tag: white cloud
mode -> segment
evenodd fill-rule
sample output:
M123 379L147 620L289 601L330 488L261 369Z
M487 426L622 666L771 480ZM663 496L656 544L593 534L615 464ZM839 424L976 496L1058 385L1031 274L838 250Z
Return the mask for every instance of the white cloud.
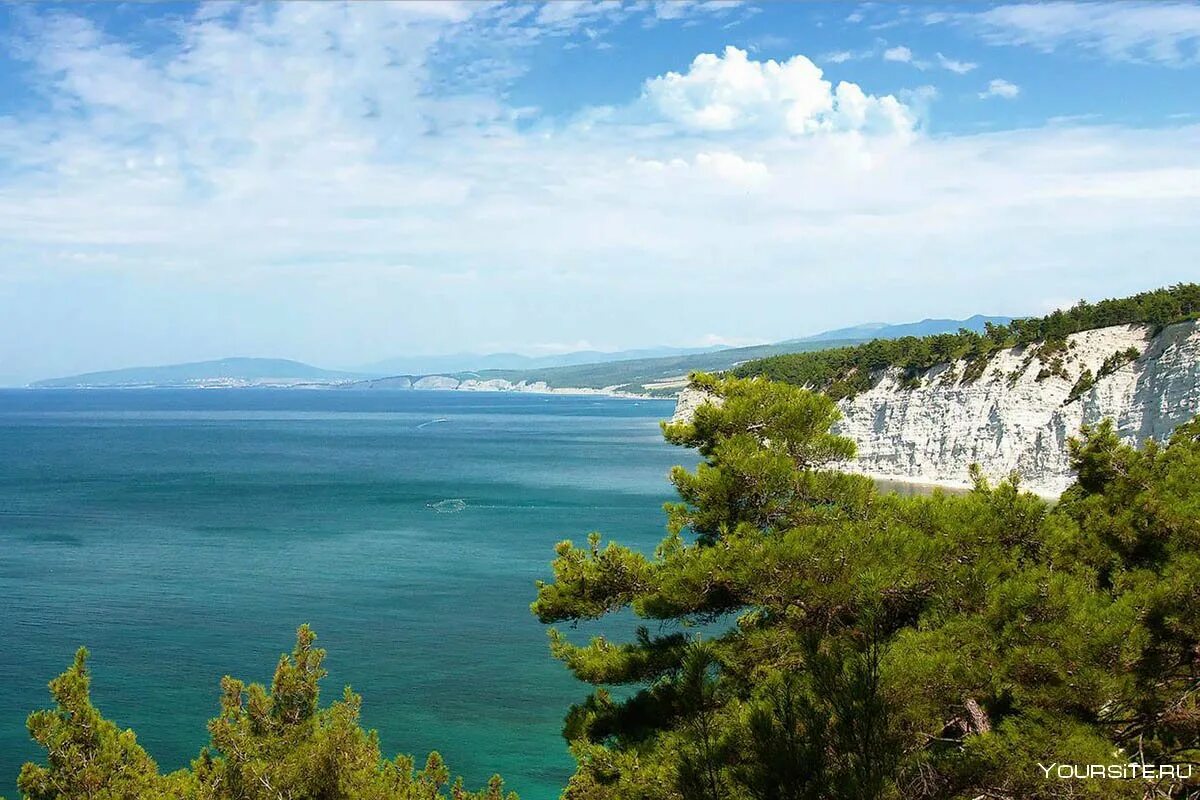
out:
M939 51L936 56L941 67L957 74L966 74L976 69L978 65L976 63L952 59L945 56Z
M555 355L585 351L594 351L602 349L585 338L571 342L541 342L530 345L526 345L527 349L533 353L541 355Z
M994 98L1011 99L1015 99L1020 93L1020 87L1017 85L1006 80L997 78L991 80L985 90L978 94L979 98L984 99Z
M742 5L742 0L658 0L653 5L653 16L658 20L678 19L690 14L701 13L724 14Z
M1151 2L1067 2L1025 3L1001 5L979 12L932 16L926 20L935 23L950 20L977 28L990 43L1029 46L1048 52L1066 48L1076 48L1112 60L1156 63L1177 66L1200 63L1200 4L1155 0Z
M723 179L732 183L748 187L761 185L769 179L769 170L764 163L746 159L734 153L724 152L701 152L696 155L696 164Z
M708 333L695 342L695 346L704 347L713 347L717 346L730 347L742 347L768 343L761 339L741 337L733 337L712 333Z
M929 62L918 58L914 54L911 49L906 46L900 45L887 48L883 50L882 57L885 61L907 64L920 70L926 70L931 66Z
M626 163L634 169L634 179L649 181L650 185L661 186L667 181L682 181L690 184L693 191L712 191L715 185L704 186L696 183L694 176L705 176L716 181L717 192L721 193L721 187L730 187L740 191L764 186L770 180L770 171L765 163L727 151L700 151L691 159L675 157L668 160L631 158Z
M879 133L910 133L917 123L911 111L891 95L880 97L865 94L857 85L843 82L835 89L823 76L822 70L806 57L798 55L784 62L751 60L745 51L729 45L721 55L703 53L695 58L686 73L669 72L644 83L643 100L664 117L691 131L731 131L751 129L800 135L829 131L864 130Z
M545 25L556 26L568 23L574 26L580 19L587 19L604 14L616 8L615 4L603 4L592 2L588 0L559 0L558 2L541 4L538 8L536 19L538 23Z
M712 319L735 319L739 336L770 340L866 318L1028 310L1028 286L1036 281L1041 297L1132 290L1183 278L1200 255L1200 125L1144 130L1071 124L983 135L923 135L912 96L872 95L870 84L835 83L805 57L760 62L733 48L646 81L642 94L562 123L511 104L486 81L462 80L437 57L466 37L486 37L502 8L475 5L419 7L356 3L235 7L223 16L181 21L169 46L149 52L115 41L70 16L36 25L28 40L38 110L0 117L0 317L0 360L7 373L80 371L84 368L248 353L281 354L347 366L403 352L472 350L481 342L603 341L616 347L700 338ZM503 51L477 71L507 68ZM661 313L667 297L681 313Z

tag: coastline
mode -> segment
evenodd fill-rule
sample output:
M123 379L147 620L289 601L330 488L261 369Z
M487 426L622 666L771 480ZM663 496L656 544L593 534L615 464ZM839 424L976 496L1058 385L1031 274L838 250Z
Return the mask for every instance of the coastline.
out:
M295 390L314 390L329 391L353 389L380 392L465 392L500 394L519 394L610 397L619 399L677 401L677 396L671 395L666 396L622 391L614 387L595 388L587 387L556 387L532 385L506 387L466 386L417 386L403 387L362 385L367 382L355 382L335 384L323 383L289 383L206 382L187 384L142 384L47 386L26 385L0 388L4 390L37 392L79 391L191 390L200 391L256 389L280 391Z
M896 474L875 472L843 466L837 466L838 470L846 473L860 475L881 483L920 487L931 489L941 489L950 491L954 493L964 493L973 490L973 485L969 481L923 477L917 478ZM1019 489L1023 492L1033 494L1045 500L1053 502L1060 498L1061 493L1041 487L1032 486L1022 484Z

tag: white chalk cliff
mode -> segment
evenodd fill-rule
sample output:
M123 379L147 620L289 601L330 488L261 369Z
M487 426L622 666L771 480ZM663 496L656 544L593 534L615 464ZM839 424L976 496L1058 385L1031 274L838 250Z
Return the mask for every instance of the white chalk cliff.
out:
M938 366L921 376L917 386L896 369L881 372L870 390L839 402L843 417L836 430L857 442L858 456L846 469L882 478L956 486L969 486L969 466L977 462L993 480L1017 471L1025 488L1047 495L1057 495L1071 483L1066 440L1078 433L1082 425L1111 417L1121 438L1131 443L1167 438L1175 427L1200 413L1200 323L1192 321L1169 326L1156 335L1148 326L1116 326L1072 334L1058 356L1039 355L1037 346L1001 350L988 363L983 373L971 381L964 361ZM688 418L704 397L689 389L679 399L675 418ZM1079 380L1085 369L1098 378L1089 386ZM1130 361L1117 356L1132 348L1139 354ZM1121 365L1102 375L1104 361ZM1075 386L1087 389L1070 398Z

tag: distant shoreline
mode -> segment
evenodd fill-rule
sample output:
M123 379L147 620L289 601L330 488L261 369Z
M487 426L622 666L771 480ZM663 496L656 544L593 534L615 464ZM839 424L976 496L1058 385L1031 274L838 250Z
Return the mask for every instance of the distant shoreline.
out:
M40 386L32 385L5 387L0 388L15 391L45 392L81 391L168 391L260 390L281 391L302 390L335 391L355 390L378 393L408 393L413 392L502 395L535 395L598 396L634 400L656 400L676 402L677 396L653 395L583 387L560 387L507 389L479 388L450 388L424 387L404 388L363 386L354 382L345 384L308 383L286 384L229 384L173 385L155 384L115 385Z

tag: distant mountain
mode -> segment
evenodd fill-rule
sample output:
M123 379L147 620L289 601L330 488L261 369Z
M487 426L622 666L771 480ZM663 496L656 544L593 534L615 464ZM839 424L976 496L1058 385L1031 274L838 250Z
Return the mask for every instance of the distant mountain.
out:
M31 386L38 388L194 387L291 386L309 384L330 385L346 382L365 377L361 374L328 370L291 360L262 358L227 358L218 360L160 366L138 367L95 372L37 381Z
M827 331L791 341L805 342L835 340L897 339L907 336L925 336L943 333L954 333L963 328L977 332L984 332L986 322L998 325L1005 325L1012 321L1012 317L975 315L964 320L942 319L927 319L917 322L899 324L877 323L867 323L855 326Z
M515 366L432 370L427 369L395 370L396 377L365 381L355 387L388 389L403 388L471 388L490 383L500 388L542 383L549 388L615 389L628 392L672 395L683 385L688 372L726 370L746 361L777 355L853 345L877 338L896 338L958 331L961 327L982 332L985 322L1007 323L1011 318L976 315L964 320L930 319L904 324L870 323L777 343L735 348L682 349L662 348L614 353L581 352L543 359L497 355L497 359L505 358L526 359ZM371 365L370 372L378 371L379 364ZM475 356L472 363L480 363L481 356ZM549 359L561 359L567 363L555 363Z
M615 390L630 393L672 396L686 384L686 377L690 371L719 371L728 369L746 361L775 355L825 349L861 343L860 339L780 343L649 358L640 358L523 370L488 370L413 374L366 380L349 385L349 388L378 389L478 389L490 387L499 390L514 389L522 385L538 385L551 389Z
M868 323L835 329L796 339L790 339L791 342L825 342L831 339L864 339L897 339L907 336L933 336L937 333L955 333L964 327L969 331L983 332L985 323L996 325L1008 325L1013 317L985 317L981 313L965 319L924 319L916 323L903 323L899 325L891 325L887 323Z
M906 324L869 323L778 343L736 348L721 347L691 348L658 347L607 352L591 350L544 356L531 356L509 353L403 357L372 363L354 372L328 370L295 361L281 359L239 358L151 367L139 367L91 373L39 381L32 385L39 388L104 387L188 387L207 388L260 386L283 387L308 386L343 386L353 388L442 388L471 387L490 382L500 385L542 384L550 388L599 389L617 387L625 391L671 394L679 388L690 370L716 371L728 369L748 360L776 355L850 345L876 338L894 338L954 332L961 328L982 331L985 322L1008 323L1009 318L977 315L965 320L930 319Z
M532 356L513 353L495 353L487 354L467 353L427 356L404 356L384 360L361 366L360 372L385 376L496 370L526 370L605 363L629 360L699 354L723 350L724 346L690 348L658 347L613 351L588 350L541 356Z

